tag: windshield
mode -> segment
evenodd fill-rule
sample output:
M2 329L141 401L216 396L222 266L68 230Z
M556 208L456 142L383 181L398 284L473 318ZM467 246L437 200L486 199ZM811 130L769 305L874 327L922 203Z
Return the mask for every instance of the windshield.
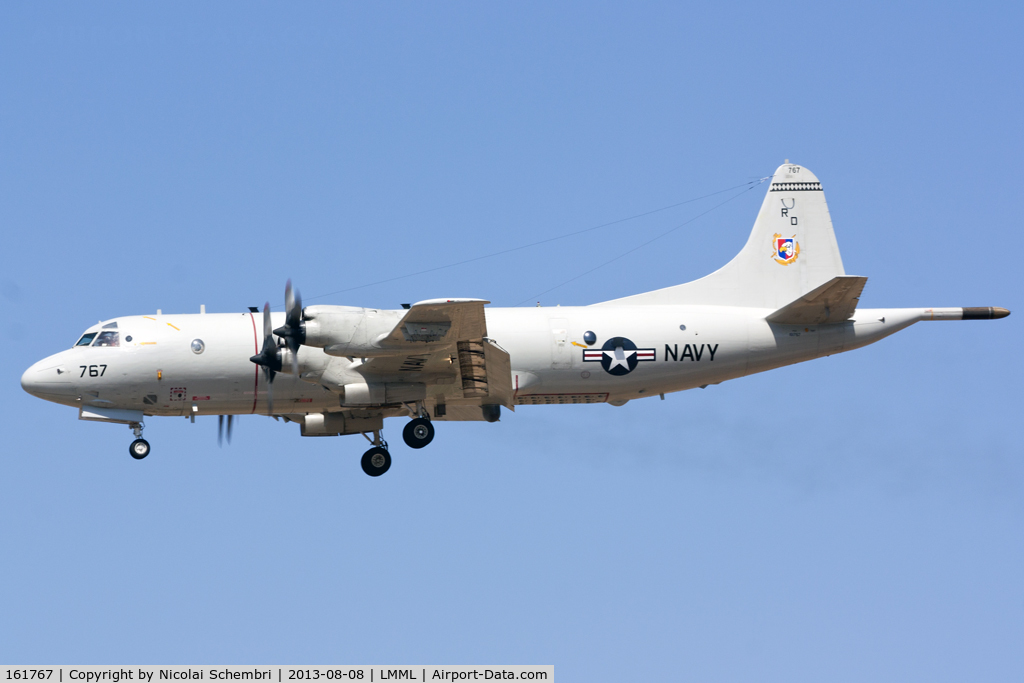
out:
M116 331L105 330L100 332L100 333L93 344L94 347L115 347L119 346L119 333Z
M97 333L96 332L92 332L83 335L74 346L88 346L91 344Z

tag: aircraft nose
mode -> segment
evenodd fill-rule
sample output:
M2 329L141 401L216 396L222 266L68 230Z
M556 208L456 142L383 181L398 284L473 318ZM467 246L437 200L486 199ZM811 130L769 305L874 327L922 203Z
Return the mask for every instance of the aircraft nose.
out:
M24 391L34 396L39 396L42 383L39 376L41 368L39 363L35 363L26 370L21 377L21 385Z
M23 374L21 378L21 387L28 393L34 396L48 400L73 393L74 389L69 370L55 355L36 363L29 367Z

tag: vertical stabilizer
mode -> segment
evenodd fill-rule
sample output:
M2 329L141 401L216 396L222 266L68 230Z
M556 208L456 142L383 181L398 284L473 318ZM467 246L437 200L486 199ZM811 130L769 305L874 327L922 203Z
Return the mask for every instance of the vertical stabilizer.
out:
M681 304L755 307L779 309L830 280L845 273L821 184L813 173L802 166L786 163L776 170L746 245L737 256L719 270L703 278L684 284L610 301L604 304Z

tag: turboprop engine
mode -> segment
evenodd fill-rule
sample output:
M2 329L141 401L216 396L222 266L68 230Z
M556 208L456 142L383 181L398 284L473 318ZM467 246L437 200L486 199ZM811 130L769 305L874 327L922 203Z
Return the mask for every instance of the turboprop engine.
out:
M262 350L250 360L262 367L270 388L277 373L293 374L304 380L319 384L340 395L340 404L348 406L376 405L419 401L426 397L426 386L420 383L370 382L353 369L364 359L395 354L396 350L382 344L402 318L402 312L340 306L311 306L303 309L300 296L289 280L286 286L285 299L286 316L284 325L271 330L269 303L264 306L264 338ZM299 354L302 346L322 348L330 359L317 355ZM315 358L324 360L310 363Z
M303 345L324 349L326 355L343 358L369 358L394 355L408 348L388 341L404 316L404 311L328 305L316 305L303 308L300 296L288 280L285 296L286 322L271 332L285 342L277 357L280 366L291 364L293 373L298 374L298 350ZM446 343L445 338L451 325L449 320L423 323L406 323L401 330L402 341L422 343L424 348ZM253 361L267 368L276 365L265 348L264 353L253 357ZM266 339L270 338L271 331L266 329ZM282 371L280 367L273 367L273 371Z
M403 311L395 311L337 306L310 306L303 310L304 344L321 348L330 356L356 358L370 358L396 354L396 349L388 346L386 340L402 319Z

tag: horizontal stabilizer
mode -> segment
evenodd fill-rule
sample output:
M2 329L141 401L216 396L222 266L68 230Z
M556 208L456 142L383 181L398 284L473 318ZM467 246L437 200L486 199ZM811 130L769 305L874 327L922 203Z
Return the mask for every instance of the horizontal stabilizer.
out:
M866 276L836 276L827 282L767 316L767 321L773 323L798 325L837 323L850 319L856 310L859 299L867 280Z

